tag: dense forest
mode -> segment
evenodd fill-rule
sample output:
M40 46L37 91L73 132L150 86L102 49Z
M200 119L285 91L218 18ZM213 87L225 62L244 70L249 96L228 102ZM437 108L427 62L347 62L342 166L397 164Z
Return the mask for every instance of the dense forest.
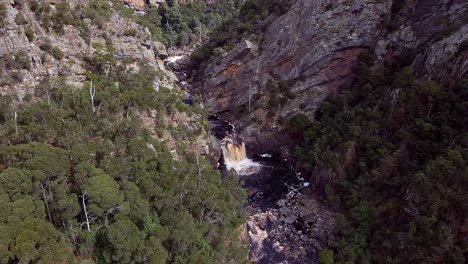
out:
M361 54L358 78L340 93L329 97L318 109L315 120L311 121L303 114L296 115L289 122L289 130L302 138L302 143L296 148L295 155L303 168L312 176L311 180L330 206L341 213L339 224L340 240L335 248L323 251L320 259L324 263L466 263L466 225L468 174L466 162L468 158L466 109L468 97L468 79L453 85L426 80L416 79L414 70L407 64L412 61L411 51L392 63L374 63L372 53Z
M88 90L65 86L52 90L44 81L35 91L46 98L25 105L16 113L9 98L1 97L1 148L0 152L1 232L0 255L3 263L17 262L26 263L72 263L79 259L96 259L104 263L114 262L125 263L134 262L165 263L167 258L175 263L203 263L222 262L244 256L242 248L236 249L237 239L235 229L243 220L241 209L245 195L234 178L221 179L219 172L213 170L206 158L184 151L184 141L189 142L190 133L202 133L179 130L180 149L184 155L180 162L174 160L164 143L142 125L139 113L156 109L159 118L179 110L193 116L200 110L182 105L180 96L165 87L156 92L152 87L152 78L157 74L142 66L140 71L128 74L122 79L97 75L92 76L96 92L95 104L99 106L94 109ZM161 129L169 129L160 119Z
M0 263L74 263L80 260L93 259L100 263L166 263L167 259L174 263L188 263L238 262L245 258L245 251L238 243L236 228L244 221L242 210L245 193L239 186L235 177L221 179L220 172L213 170L207 159L187 151L190 138L205 131L201 126L198 131L166 127L162 117L180 111L192 116L202 114L199 106L191 107L183 104L179 92L162 87L158 92L154 90L152 84L157 73L142 65L138 72L106 76L95 74L89 76L93 80L84 87L95 87L94 104L88 90L43 81L36 89L38 99L15 110L9 97L1 97L0 197L1 201L0 233ZM159 128L178 135L180 161L174 160L165 143L141 123L140 114L156 109Z

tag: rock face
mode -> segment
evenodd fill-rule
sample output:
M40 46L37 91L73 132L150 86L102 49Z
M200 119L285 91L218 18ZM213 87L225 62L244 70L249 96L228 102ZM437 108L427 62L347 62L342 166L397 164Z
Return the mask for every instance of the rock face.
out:
M259 146L266 143L257 137L259 132L270 141L270 149L276 149L287 141L281 133L276 121L286 119L295 113L302 112L312 118L315 110L327 95L334 93L343 85L353 79L358 56L364 51L375 50L379 60L387 59L397 55L406 49L411 49L417 53L414 65L420 76L435 79L459 80L468 70L466 43L468 38L468 28L466 14L468 3L462 0L448 1L435 0L423 1L397 1L376 1L364 0L342 1L319 1L299 0L294 2L288 13L277 18L268 26L262 43L246 40L198 73L199 82L194 85L194 92L201 95L214 112L223 112L225 117L231 121L240 120L238 112L247 110L250 99L251 109L237 125L247 142ZM266 105L274 92L268 80L283 81L290 81L291 90L295 96L279 106ZM389 25L397 25L390 34Z
M10 70L0 69L4 74L0 76L1 82L0 95L12 95L21 102L25 94L33 94L35 85L45 77L53 79L59 77L65 77L67 83L80 87L86 79L86 60L90 60L98 49L99 45L103 46L111 44L116 51L112 54L118 65L126 59L130 59L134 62L126 67L137 67L137 62L146 61L149 65L162 72L162 79L155 83L155 87L164 85L169 87L176 79L175 75L166 69L162 60L168 55L163 44L151 40L149 30L130 20L126 19L115 13L108 22L100 28L87 22L90 29L90 38L88 42L80 36L80 32L74 26L64 26L63 33L59 34L48 32L44 29L41 23L29 9L25 3L21 9L7 2L8 23L0 33L0 58L19 52L26 54L27 59L31 64L31 69ZM40 45L50 40L51 45L58 48L63 54L62 60L56 59L40 49ZM7 80L6 76L13 72L21 72L22 80L14 82ZM26 37L25 30L30 26L36 35L31 41ZM25 21L19 25L16 19L20 12ZM83 4L81 0L69 1L72 7L78 3ZM136 34L128 34L129 30Z

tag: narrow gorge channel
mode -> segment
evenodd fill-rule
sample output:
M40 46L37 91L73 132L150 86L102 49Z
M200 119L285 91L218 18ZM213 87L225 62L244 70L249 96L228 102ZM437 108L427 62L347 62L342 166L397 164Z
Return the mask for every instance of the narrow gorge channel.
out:
M308 182L294 168L287 160L282 158L280 153L271 152L261 153L247 153L246 144L239 134L234 125L216 115L211 115L209 119L214 149L218 148L219 157L215 157L217 161L216 165L224 177L238 177L241 184L248 192L248 200L245 206L247 214L247 221L245 230L242 236L248 244L249 254L249 260L255 263L315 263L321 250L334 244L334 214L321 204L314 198ZM187 94L186 102L191 104L190 84L186 80L187 73L183 70L187 54L185 56L177 55L171 56L166 59L166 63L172 68L177 76L183 80L178 84Z

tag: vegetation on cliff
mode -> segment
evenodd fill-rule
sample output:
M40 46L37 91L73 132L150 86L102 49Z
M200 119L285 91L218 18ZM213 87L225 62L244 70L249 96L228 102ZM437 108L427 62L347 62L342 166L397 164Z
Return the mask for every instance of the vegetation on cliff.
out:
M280 15L285 13L291 4L291 0L248 0L243 3L233 17L229 18L211 32L208 39L192 53L192 63L195 68L201 69L210 62L212 58L220 55L222 51L228 51L234 48L237 43L243 38L251 36L261 37L267 26L267 18L272 15Z
M181 95L166 88L153 89L154 72L143 65L139 71L107 77L94 72L90 77L96 90L94 102L90 99L89 83L82 89L66 86L56 88L44 81L36 90L40 99L17 110L11 105L11 98L1 97L0 120L1 145L0 152L0 188L1 192L0 225L2 236L0 243L0 258L3 264L24 261L34 263L73 263L80 259L93 259L100 263L166 263L166 259L174 263L211 263L232 260L240 261L246 256L241 247L236 246L236 229L244 220L241 212L245 194L233 178L222 179L218 171L213 170L207 159L187 150L190 133L202 133L202 130L191 132L178 127L180 161L174 160L166 145L141 122L140 113L156 110L155 122L163 129L174 130L164 126L164 116L180 111L192 115L201 110L183 105Z
M147 27L151 32L154 38L162 42L168 47L179 46L193 45L207 37L208 33L214 28L232 16L238 9L243 1L237 0L228 0L218 1L208 4L204 1L195 1L179 5L178 1L172 0L163 3L157 7L148 7L145 11L145 15L137 15L134 10L126 7L119 1L115 1L118 10L126 17L130 17L141 24Z
M466 108L468 80L452 87L429 80L417 79L412 68L408 66L410 55L393 64L374 64L371 55L362 56L358 77L354 84L337 95L329 97L318 109L315 121L311 122L303 115L296 116L290 121L291 132L302 136L303 142L296 150L296 157L312 176L318 189L324 196L328 204L343 213L340 229L341 238L333 252L328 251L321 255L322 263L413 263L464 263L466 254L466 238L463 231L467 209L466 204L468 147L466 142L467 130Z

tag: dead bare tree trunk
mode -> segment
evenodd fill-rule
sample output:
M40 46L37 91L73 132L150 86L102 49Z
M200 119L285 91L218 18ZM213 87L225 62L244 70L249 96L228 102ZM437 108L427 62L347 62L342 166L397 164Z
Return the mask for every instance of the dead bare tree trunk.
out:
M92 112L95 113L95 111L94 98L96 93L95 84L94 86L92 80L90 83L89 94L90 92L90 97L92 108Z
M86 193L83 193L82 196L82 201L83 209L85 214L87 230L90 231L90 221L87 209L85 200L87 199L85 197Z
M199 158L200 157L196 156L196 159L198 171L198 188L200 188L201 184L202 176L202 172L206 167L206 165L205 165L202 167L200 167Z
M15 127L15 131L18 136L19 132L18 134L17 119L17 113L15 110L14 115L14 119L15 123L14 121Z

